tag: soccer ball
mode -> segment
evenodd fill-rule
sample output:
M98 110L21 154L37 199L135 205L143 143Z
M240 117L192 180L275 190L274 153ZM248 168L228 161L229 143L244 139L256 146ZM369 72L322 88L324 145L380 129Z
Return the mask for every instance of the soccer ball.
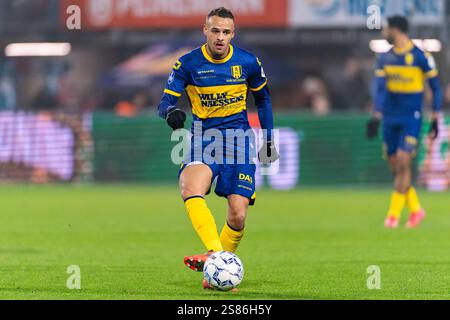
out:
M225 251L214 252L206 261L203 270L204 276L210 286L221 291L228 291L238 286L243 279L244 271L243 265L240 259L233 253Z

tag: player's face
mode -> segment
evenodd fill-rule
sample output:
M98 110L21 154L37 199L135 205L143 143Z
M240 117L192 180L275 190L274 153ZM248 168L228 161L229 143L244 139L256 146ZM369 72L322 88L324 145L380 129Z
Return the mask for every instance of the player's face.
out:
M385 40L387 40L392 46L395 42L395 30L389 27L390 26L385 26L382 31L383 36Z
M230 42L234 37L234 30L235 28L233 19L227 18L223 18L216 16L214 16L209 18L204 26L203 32L207 39L207 43L208 51L212 54L213 58L218 59L222 59L228 54Z

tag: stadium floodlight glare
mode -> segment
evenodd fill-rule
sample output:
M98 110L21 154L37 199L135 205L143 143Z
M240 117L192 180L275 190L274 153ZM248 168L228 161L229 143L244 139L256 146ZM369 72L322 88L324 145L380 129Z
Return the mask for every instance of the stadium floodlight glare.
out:
M442 51L442 44L440 40L434 39L413 39L414 44L418 46L421 49L430 52L438 52ZM374 52L377 53L384 53L390 50L393 47L385 40L371 40L369 44L370 49Z
M385 40L371 40L369 44L370 49L374 52L377 53L384 53L390 50L393 47Z
M423 41L423 49L429 52L438 52L442 51L442 42L436 39L426 39L424 40Z
M8 57L40 56L44 57L53 56L64 56L68 55L71 51L71 43L12 43L7 45L5 49L5 55Z

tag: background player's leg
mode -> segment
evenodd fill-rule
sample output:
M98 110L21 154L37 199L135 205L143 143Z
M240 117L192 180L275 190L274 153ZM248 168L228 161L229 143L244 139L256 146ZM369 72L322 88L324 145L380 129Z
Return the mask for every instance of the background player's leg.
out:
M213 215L207 206L204 197L210 187L213 173L207 165L200 164L189 166L184 169L180 176L179 183L182 195L188 215L192 223L194 228L208 251L222 251L222 246Z
M412 186L412 170L411 165L413 157L411 153L404 151L398 151L398 157L397 170L398 172L396 180L396 192L401 193L404 197L407 203L411 213L406 226L408 228L413 228L417 226L425 217L425 213L421 206L419 201L418 196L415 190Z
M411 175L411 167L412 159L414 158L413 154L415 154L419 139L421 128L422 123L420 119L415 119L414 121L410 121L405 132L405 139L404 137L405 144L404 148L411 153L409 160L409 171ZM411 215L418 214L419 216L423 216L424 212L422 208L416 191L412 184L412 180L409 187L407 191L407 204Z
M395 190L399 193L406 194L411 186L412 175L412 171L411 167L412 157L411 153L402 150L398 150L396 158L396 169Z
M415 214L420 212L421 210L422 212L422 207L420 203L418 195L414 187L412 186L411 186L408 191L407 194L407 202L408 208L411 214Z
M396 165L397 167L396 155L393 155L388 158L388 160L389 168L394 178L396 177Z
M247 216L247 212L249 203L249 199L240 195L233 194L233 195L228 196L228 208L227 221L224 226L221 233L220 239L222 243L223 249L230 252L235 252L237 249L242 238L244 234L245 222Z
M399 131L396 122L390 121L385 120L383 130L383 135L389 166L394 178L394 184L395 186L398 176L398 162L397 151L399 148L399 144L400 140ZM389 208L387 217L385 221L385 227L390 228L397 228L399 223L399 219L404 206L406 201L406 198L404 194L398 193L395 189L391 195Z
M395 190L392 195L388 215L388 221L390 217L397 221L400 217L404 207L406 203L406 195L411 185L411 159L412 157L410 153L398 149L395 159L395 180L394 182Z

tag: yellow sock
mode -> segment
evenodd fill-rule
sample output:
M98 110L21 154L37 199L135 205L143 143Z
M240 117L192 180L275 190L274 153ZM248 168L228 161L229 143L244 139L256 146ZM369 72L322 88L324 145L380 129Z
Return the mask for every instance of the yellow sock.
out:
M422 208L416 191L414 187L410 187L410 188L407 193L407 203L409 210L411 213L415 213L419 212Z
M389 211L388 216L391 216L396 218L399 219L406 202L406 194L402 194L395 191L393 193L391 197L391 202Z
M232 252L234 253L237 249L242 238L244 234L244 229L239 231L237 231L233 229L229 226L227 222L226 222L222 230L220 237L221 242L224 250L227 251Z
M222 245L218 233L215 221L213 216L206 204L206 200L201 197L194 197L186 200L185 205L188 215L192 223L194 228L208 251L222 251Z

